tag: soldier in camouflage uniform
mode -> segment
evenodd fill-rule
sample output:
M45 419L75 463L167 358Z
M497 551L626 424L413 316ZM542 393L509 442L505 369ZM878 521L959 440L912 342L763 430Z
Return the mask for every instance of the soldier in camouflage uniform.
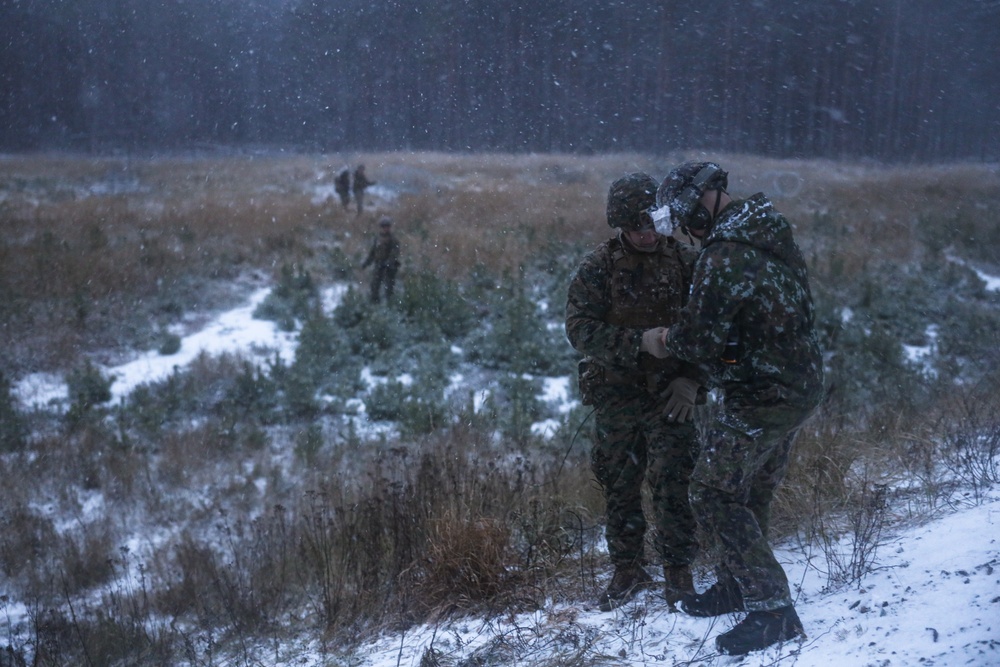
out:
M703 593L682 596L682 610L695 616L712 616L743 610L750 612L741 622L715 640L721 653L740 655L804 634L794 609L786 576L767 541L770 501L786 470L790 448L798 430L818 404L823 394L822 358L814 328L814 312L805 264L789 224L762 193L736 202L726 193L727 175L717 164L704 162L684 164L672 171L658 189L656 218L669 211L674 224L703 241L696 264L690 300L679 318L650 350L655 356L674 357L703 365L724 395L724 406L711 426L692 475L690 499L697 521L722 549L717 583Z
M686 301L696 249L655 231L648 211L655 203L656 182L646 174L632 173L612 183L607 201L607 223L619 232L584 258L568 288L565 331L574 348L586 356L580 363L580 386L584 404L595 406L596 440L591 453L592 469L603 490L606 502L606 539L615 574L598 604L605 612L621 605L652 580L643 567L646 520L642 508L641 487L645 477L651 490L655 527L654 545L663 562L667 597L671 607L683 592L694 592L689 566L696 552L695 523L688 502L689 477L696 457L697 437L691 417L696 398L706 395L697 366L673 360L653 358L646 350L658 334L643 335L651 325L668 323ZM664 400L671 406L672 416L664 408Z
M362 264L362 269L374 264L374 271L371 284L371 293L370 298L372 303L378 303L383 285L387 302L393 296L395 280L400 263L400 244L391 231L392 220L387 216L383 216L379 222L379 234L376 238L366 258Z
M349 206L351 186L350 177L350 167L344 166L335 179L335 190L339 198L344 209L347 210Z
M365 193L366 189L377 182L368 179L365 169L365 165L362 164L357 166L354 172L353 177L352 191L356 202L357 210L358 216L363 212Z

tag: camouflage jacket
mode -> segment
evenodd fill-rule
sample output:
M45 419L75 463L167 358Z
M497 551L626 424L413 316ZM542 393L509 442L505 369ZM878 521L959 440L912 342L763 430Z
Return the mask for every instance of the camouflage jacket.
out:
M347 169L343 169L337 176L335 180L335 189L337 193L343 195L349 193L351 188L350 181L350 173Z
M362 268L366 268L369 264L374 264L377 269L388 269L393 270L397 269L400 263L400 244L394 235L390 234L387 237L377 236L374 241L367 256L362 265Z
M640 350L642 335L646 329L673 323L688 297L696 249L673 238L660 235L658 249L650 254L634 250L618 236L607 240L583 259L569 285L565 319L566 334L573 347L609 374L644 382L650 373L667 380L680 375L697 378L702 375L697 366L672 359L657 359Z
M695 265L692 294L679 322L670 328L667 335L668 353L702 365L711 375L714 383L725 388L726 396L752 404L785 402L802 405L815 405L822 393L823 375L822 358L814 328L814 313L805 262L793 238L791 226L762 193L748 199L731 202L720 214L704 243Z
M355 170L353 178L353 182L352 189L355 194L362 193L367 188L375 184L375 181L369 180L363 170Z

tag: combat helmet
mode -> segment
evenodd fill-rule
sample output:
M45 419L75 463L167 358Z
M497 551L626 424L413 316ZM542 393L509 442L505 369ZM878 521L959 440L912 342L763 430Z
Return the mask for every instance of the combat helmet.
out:
M632 172L616 180L611 184L608 195L606 212L608 225L613 228L620 228L627 231L634 231L652 229L654 225L649 210L655 207L657 186L655 180L644 172Z
M697 162L693 161L684 163L673 169L664 179L657 190L656 199L657 209L665 214L668 210L674 227L679 227L686 234L693 230L697 232L707 232L717 211L711 213L699 203L705 192L713 190L726 191L728 184L728 174L715 162Z

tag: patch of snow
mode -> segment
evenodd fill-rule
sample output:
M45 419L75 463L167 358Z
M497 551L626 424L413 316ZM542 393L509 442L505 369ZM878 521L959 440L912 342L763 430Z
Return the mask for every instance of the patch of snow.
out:
M546 377L542 379L543 383L543 390L539 398L544 402L549 403L556 403L558 411L562 414L570 412L579 402L570 400L570 377L563 377Z
M932 324L925 329L925 335L930 343L924 346L902 345L905 357L909 362L920 367L921 371L928 377L936 377L936 372L933 366L933 360L937 350L938 326Z
M970 268L985 284L986 291L1000 291L1000 277L994 276L986 273L972 266L965 260L950 253L947 253L946 256L949 261Z
M977 269L973 269L980 279L984 281L986 290L991 291L1000 291L1000 277L989 275Z
M294 333L281 331L274 322L252 318L254 311L270 292L270 288L263 288L256 291L246 304L220 315L201 330L182 339L179 351L172 355L162 355L155 351L145 352L125 364L112 367L95 366L108 377L113 379L111 390L113 403L121 400L142 384L164 380L176 370L187 366L201 354L218 355L225 352L241 354L262 360L273 359L276 354L288 363L293 359L298 336ZM46 375L32 375L20 381L13 391L22 403L31 406L42 406L54 403L64 403L69 399L65 379Z

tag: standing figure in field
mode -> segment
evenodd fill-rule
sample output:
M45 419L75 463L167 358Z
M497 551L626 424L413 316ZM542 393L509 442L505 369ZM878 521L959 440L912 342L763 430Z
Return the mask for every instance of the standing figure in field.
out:
M393 295L395 281L397 272L400 265L400 244L392 232L392 220L384 215L379 222L379 232L366 258L362 264L362 268L366 268L370 265L374 265L374 269L371 284L371 303L378 303L383 286L387 303Z
M583 259L569 285L565 323L567 338L581 354L579 383L584 405L595 405L595 440L591 453L591 468L603 491L606 504L606 541L614 573L608 586L599 599L599 608L605 612L622 605L653 580L644 567L647 520L642 507L642 483L648 482L652 500L655 547L663 567L666 599L671 606L685 593L693 593L690 565L697 552L696 525L688 503L689 479L698 451L696 428L692 420L695 403L705 399L700 372L695 365L671 359L655 359L649 352L649 344L659 344L656 333L643 335L653 325L671 322L687 301L695 248L655 231L650 213L655 204L656 182L645 173L631 173L613 182L608 193L606 220L618 232Z
M788 222L762 193L737 201L727 193L727 173L713 162L690 162L673 169L659 187L657 217L669 215L675 227L701 240L690 299L679 318L660 330L660 344L651 346L654 356L684 359L709 370L712 384L723 391L723 403L709 429L691 479L690 500L697 522L722 550L715 584L705 592L683 595L680 605L686 613L703 618L742 611L749 612L737 625L715 639L719 652L738 656L805 634L792 602L787 578L768 543L770 503L787 469L790 450L798 430L820 402L823 392L823 360L814 327L814 312L806 266Z
M335 190L339 198L342 205L345 210L349 207L351 186L350 175L350 167L344 166L335 178Z
M361 164L355 170L353 177L353 193L356 203L358 216L363 212L365 190L376 182L368 179L365 170L365 165Z

